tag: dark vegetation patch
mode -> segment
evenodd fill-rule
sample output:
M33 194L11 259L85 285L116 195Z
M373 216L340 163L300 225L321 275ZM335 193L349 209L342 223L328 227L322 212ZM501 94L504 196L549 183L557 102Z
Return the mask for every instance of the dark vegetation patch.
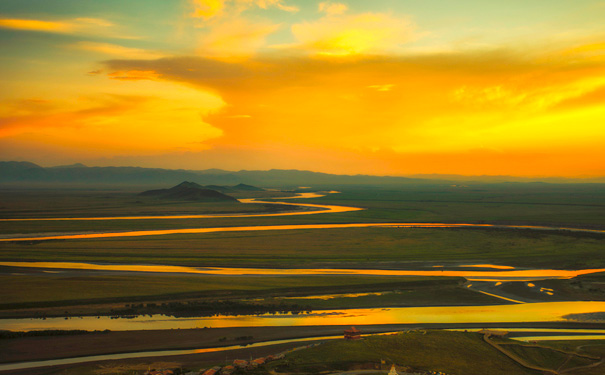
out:
M238 202L239 201L235 198L215 190L208 189L196 183L184 181L180 184L168 189L150 190L139 193L138 196L149 197L153 197L161 199L182 200L213 202L224 202L222 201Z
M0 339L11 339L29 337L36 337L59 336L63 336L82 335L94 333L106 333L111 332L110 330L98 331L74 330L44 330L22 331L16 331L0 330Z

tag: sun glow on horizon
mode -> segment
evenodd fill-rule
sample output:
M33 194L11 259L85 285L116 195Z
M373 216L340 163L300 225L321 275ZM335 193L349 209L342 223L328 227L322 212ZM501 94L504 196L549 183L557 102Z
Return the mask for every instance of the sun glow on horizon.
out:
M305 169L325 172L399 175L427 173L535 176L604 176L605 114L605 28L599 21L604 9L597 0L538 2L528 5L492 2L490 7L478 1L465 0L453 7L430 1L409 4L278 0L184 0L176 4L136 0L128 4L85 2L72 8L54 0L33 14L26 3L0 7L0 35L6 42L2 65L7 77L0 99L0 159L62 164L74 162L152 166L161 157L163 167L199 169ZM132 10L145 4L147 11L138 17Z

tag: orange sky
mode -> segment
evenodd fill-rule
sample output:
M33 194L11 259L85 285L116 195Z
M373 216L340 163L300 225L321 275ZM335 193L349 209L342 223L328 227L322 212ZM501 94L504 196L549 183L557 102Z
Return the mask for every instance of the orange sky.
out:
M605 26L605 4L601 1L539 1L535 3L460 1L457 8L446 8L436 1L412 1L407 4L384 1L312 2L277 0L184 0L171 5L161 2L85 2L68 8L59 1L29 1L0 4L0 37L7 47L0 64L8 74L0 98L0 159L25 160L47 165L81 162L90 165L131 165L195 169L305 169L331 173L397 175L428 173L537 176L605 176ZM23 2L41 6L34 15Z

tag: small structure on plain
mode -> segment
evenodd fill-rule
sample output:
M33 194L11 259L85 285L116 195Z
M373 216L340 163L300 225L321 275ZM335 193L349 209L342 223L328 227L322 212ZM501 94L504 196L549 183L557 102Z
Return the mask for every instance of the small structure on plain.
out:
M356 328L355 327L351 327L351 328L344 331L344 339L351 340L356 340L361 339L361 332Z

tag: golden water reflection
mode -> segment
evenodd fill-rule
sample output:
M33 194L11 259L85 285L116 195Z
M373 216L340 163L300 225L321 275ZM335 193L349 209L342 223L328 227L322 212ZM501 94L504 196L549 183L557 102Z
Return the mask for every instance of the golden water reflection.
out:
M307 314L268 314L253 316L226 316L177 318L158 315L137 317L128 319L122 318L98 317L31 319L0 319L0 329L17 331L53 329L112 330L142 330L181 329L211 327L305 326L346 325L400 324L451 323L522 323L567 321L562 317L569 314L580 314L598 311L605 311L605 302L550 302L512 305L419 307L397 308L380 308L329 310L320 310Z
M459 265L458 267L482 268L505 269L513 269L516 267L508 266L497 265L485 264L474 264L472 265Z
M605 272L605 268L599 269L567 270L541 269L486 270L448 270L444 269L412 270L360 269L312 268L273 269L269 268L244 268L210 267L198 268L181 266L161 265L136 265L102 264L67 262L0 262L0 266L30 268L106 271L159 273L173 273L196 274L223 276L292 276L331 275L395 276L436 276L463 277L469 280L482 280L486 279L502 281L521 281L558 278L567 279L582 275L600 272Z

